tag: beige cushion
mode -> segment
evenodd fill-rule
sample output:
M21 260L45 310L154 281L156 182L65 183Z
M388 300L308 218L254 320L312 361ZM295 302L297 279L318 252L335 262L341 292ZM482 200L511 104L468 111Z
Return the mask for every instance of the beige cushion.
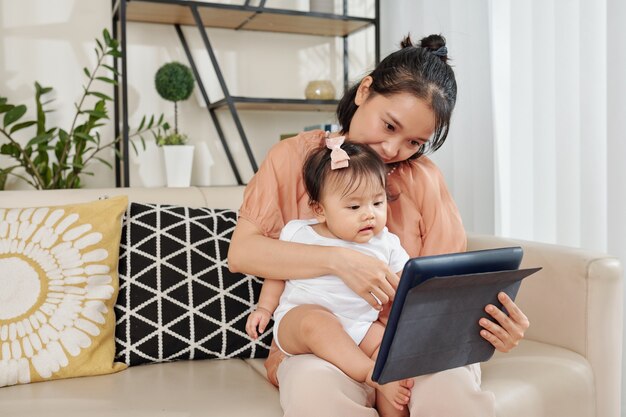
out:
M2 202L0 206L7 207L23 207L47 205L57 205L89 202L104 197L110 197L118 195L128 195L130 201L144 203L153 203L172 204L193 207L201 207L239 209L242 199L243 187L235 186L222 186L224 187L188 188L134 188L130 189L124 188L102 189L58 190L30 191L1 191L0 196Z
M282 416L277 390L264 378L263 359L240 360L225 360L185 361L132 367L117 374L11 387L0 390L0 402L3 412L14 417L39 415L71 417L109 415L120 410L125 417L180 416L278 417ZM519 417L562 416L573 417L593 415L593 375L588 362L581 356L568 350L532 341L525 341L510 354L498 354L483 366L483 388L494 392L497 400L498 417Z
M496 399L497 417L520 417L557 416L578 417L595 415L593 372L589 363L584 357L572 351L543 343L525 340L516 349L506 354L497 352L491 360L482 364L482 388L494 392Z
M65 380L11 387L0 390L0 403L2 407L2 415L17 417L37 416L90 417L119 415L126 417L181 416L277 417L282 415L277 390L262 376L242 359L226 360L182 361L170 363L145 365L129 368L123 372L104 376Z
M114 337L115 319L113 308L118 292L118 263L122 216L128 204L126 196L83 204L33 208L0 208L0 334L0 386L115 372L126 368L124 364L113 362L115 351Z

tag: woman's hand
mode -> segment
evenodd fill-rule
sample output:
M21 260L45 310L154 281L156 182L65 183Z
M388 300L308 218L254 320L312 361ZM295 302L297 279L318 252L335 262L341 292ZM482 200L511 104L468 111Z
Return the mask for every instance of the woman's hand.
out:
M518 345L520 340L524 339L524 334L530 325L528 319L515 303L503 292L499 292L498 298L508 312L508 316L501 310L490 304L485 307L485 311L493 317L498 323L482 318L479 322L480 326L484 328L479 334L488 341L499 351L504 353L508 352Z
M365 300L373 307L379 310L393 298L399 281L399 277L389 269L388 265L382 261L372 256L351 249L343 248L337 248L333 252L335 256L331 266L335 275L341 278L346 285Z

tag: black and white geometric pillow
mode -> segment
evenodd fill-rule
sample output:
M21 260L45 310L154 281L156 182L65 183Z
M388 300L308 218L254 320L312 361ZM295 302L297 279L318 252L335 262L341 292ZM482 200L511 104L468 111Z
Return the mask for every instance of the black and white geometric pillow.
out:
M247 316L255 308L263 280L253 276L229 272L227 261L228 246L237 220L237 212L229 210L132 203L125 219L121 240L119 269L120 289L116 305L116 359L131 366L142 364L187 359L259 358L267 356L272 335L271 325L257 341L250 340L245 331Z

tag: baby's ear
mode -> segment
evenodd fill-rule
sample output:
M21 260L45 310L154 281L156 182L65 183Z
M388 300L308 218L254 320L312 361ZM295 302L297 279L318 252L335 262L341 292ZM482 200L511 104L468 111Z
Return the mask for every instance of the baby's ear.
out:
M323 206L318 202L313 201L310 205L314 215L316 219L319 223L324 223L325 221L325 214Z

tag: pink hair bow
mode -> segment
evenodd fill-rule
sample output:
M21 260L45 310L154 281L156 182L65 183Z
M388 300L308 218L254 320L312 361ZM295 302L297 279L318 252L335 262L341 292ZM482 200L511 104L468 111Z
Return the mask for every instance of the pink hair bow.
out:
M331 170L339 169L348 167L350 158L346 152L340 147L344 142L346 136L340 136L338 137L330 138L326 138L326 147L332 150L330 157L331 157Z

